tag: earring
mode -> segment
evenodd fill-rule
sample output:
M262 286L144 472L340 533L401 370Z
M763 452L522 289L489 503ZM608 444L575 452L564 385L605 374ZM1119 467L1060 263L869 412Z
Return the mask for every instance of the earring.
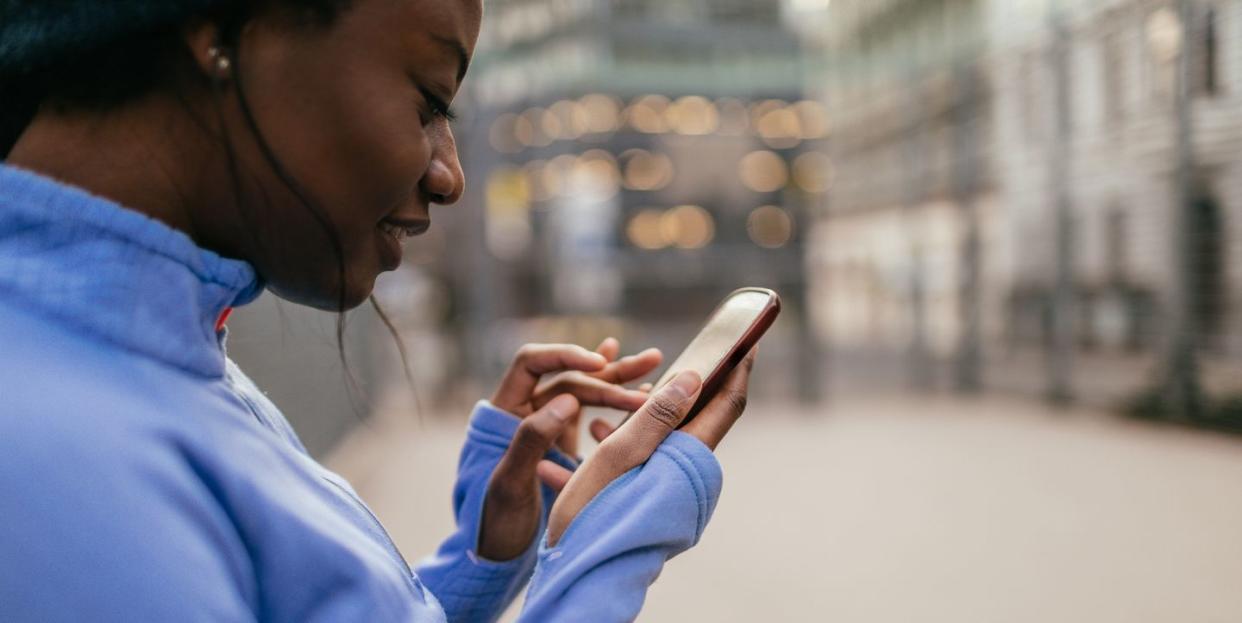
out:
M220 46L213 46L208 51L208 55L214 62L216 72L222 77L227 74L231 66L231 61Z

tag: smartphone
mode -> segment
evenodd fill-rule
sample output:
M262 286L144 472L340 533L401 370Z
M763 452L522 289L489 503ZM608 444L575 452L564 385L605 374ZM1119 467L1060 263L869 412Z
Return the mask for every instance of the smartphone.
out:
M769 289L749 287L734 291L713 311L702 329L653 386L653 393L669 382L679 373L686 370L696 371L704 381L698 400L679 426L684 426L707 404L733 369L737 366L774 322L781 309L781 302L777 293Z

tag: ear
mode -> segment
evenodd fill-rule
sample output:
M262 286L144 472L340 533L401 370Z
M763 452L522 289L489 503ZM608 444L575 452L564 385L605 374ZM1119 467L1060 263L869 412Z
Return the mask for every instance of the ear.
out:
M215 23L205 20L190 24L183 32L183 39L197 67L204 76L214 81L227 80L231 75L232 59L230 55L231 51L220 43L220 29Z

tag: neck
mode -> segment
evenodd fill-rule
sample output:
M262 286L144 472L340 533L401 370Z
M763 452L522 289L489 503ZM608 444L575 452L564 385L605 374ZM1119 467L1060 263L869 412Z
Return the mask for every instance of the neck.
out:
M208 205L219 205L226 184L210 183L219 177L201 164L217 160L210 157L211 143L186 109L178 103L161 96L151 96L105 111L58 111L45 106L22 135L7 159L6 163L48 176L147 215L185 233L199 245L210 248L205 239L211 237L194 215L210 214Z

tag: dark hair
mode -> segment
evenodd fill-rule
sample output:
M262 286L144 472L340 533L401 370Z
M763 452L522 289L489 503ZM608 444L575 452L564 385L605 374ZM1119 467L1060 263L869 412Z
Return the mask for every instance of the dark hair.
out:
M13 40L0 42L0 92L6 95L0 103L0 158L6 157L40 106L47 104L90 109L107 109L168 84L190 58L180 35L181 27L193 19L205 19L218 24L224 37L236 37L243 25L260 11L272 8L284 9L307 24L329 25L352 0L134 0L101 7L93 0L62 1L63 7L42 6L46 0L7 0L0 12L0 35Z
M208 9L184 9L179 22L157 24L137 31L87 37L88 45L70 44L54 53L39 55L35 61L0 64L0 92L5 94L0 103L0 159L6 158L41 106L69 109L108 110L160 88L177 87L176 80L195 62L180 35L180 27L194 18L210 20L220 28L220 44L234 53L235 89L246 124L274 172L325 231L337 261L338 287L337 347L352 398L361 393L348 363L344 348L347 272L343 247L325 212L288 172L267 141L251 113L241 78L243 70L237 53L242 27L262 9L284 9L304 27L328 27L352 0L221 0ZM407 380L418 399L405 348L393 323L372 295L370 303L395 341ZM224 143L238 209L249 209L243 198L232 142L225 134Z

